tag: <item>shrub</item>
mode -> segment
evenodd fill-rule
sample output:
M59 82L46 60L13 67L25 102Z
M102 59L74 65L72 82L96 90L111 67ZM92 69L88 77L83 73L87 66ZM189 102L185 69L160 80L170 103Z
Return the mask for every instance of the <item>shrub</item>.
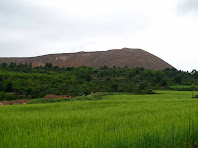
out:
M5 92L0 92L0 101L1 101L5 99Z
M8 100L16 100L17 98L16 94L12 93L7 93L6 95L5 93L5 98L3 99Z
M144 92L147 94L155 94L155 93L152 89L148 89Z

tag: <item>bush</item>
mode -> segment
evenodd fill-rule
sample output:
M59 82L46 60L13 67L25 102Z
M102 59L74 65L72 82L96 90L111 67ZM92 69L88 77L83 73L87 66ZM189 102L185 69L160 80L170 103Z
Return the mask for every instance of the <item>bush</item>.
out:
M155 93L152 89L148 89L144 92L147 94L155 94Z
M71 101L71 98L64 98L50 99L46 99L40 98L38 99L33 99L29 102L26 104L34 104L47 103L53 103L60 102Z
M198 95L196 95L192 98L198 98Z
M5 98L3 99L8 100L16 100L17 98L16 94L12 93L7 93L6 95L5 93Z
M0 92L0 101L1 101L5 99L5 92Z

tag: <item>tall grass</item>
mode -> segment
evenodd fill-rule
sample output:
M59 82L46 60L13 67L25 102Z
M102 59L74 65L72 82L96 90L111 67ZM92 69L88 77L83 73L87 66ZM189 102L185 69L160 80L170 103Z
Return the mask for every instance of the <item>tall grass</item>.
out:
M196 147L198 144L198 100L191 98L191 92L180 92L160 91L161 94L149 95L114 95L104 96L102 100L90 101L74 101L50 104L39 104L35 105L31 104L26 105L4 106L0 106L0 147L21 148L29 147L33 148L42 147L52 148L59 147L68 147L75 148L84 147L88 148L111 147L128 147L132 148L141 147L176 147L180 148L185 147Z

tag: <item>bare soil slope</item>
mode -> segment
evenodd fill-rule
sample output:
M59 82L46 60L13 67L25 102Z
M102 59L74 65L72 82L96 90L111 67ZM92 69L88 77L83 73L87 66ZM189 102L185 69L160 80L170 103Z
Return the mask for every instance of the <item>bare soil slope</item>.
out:
M47 63L51 63L55 66L70 67L75 67L84 65L87 66L91 66L95 68L97 68L101 67L105 65L109 67L114 67L112 66L120 67L124 67L126 66L130 68L141 67L146 68L144 69L162 70L166 68L173 68L172 66L156 56L145 51L141 49L136 49L125 48L121 49L117 49L105 51L89 52L66 53L58 54L53 54L35 57L25 58L0 58L0 63L8 63L8 64L12 62L19 64L20 63L32 63L33 66L37 66L44 65Z

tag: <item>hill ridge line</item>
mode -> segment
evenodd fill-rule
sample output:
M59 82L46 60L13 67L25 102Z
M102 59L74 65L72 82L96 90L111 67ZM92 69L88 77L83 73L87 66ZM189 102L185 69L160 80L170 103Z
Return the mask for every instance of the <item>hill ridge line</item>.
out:
M83 51L72 53L65 53L49 54L32 57L4 57L0 58L0 63L5 63L9 64L12 62L17 64L22 63L32 63L33 66L43 66L47 63L51 63L55 66L66 67L72 67L83 66L83 65L92 67L97 68L101 67L105 65L109 67L114 67L112 66L120 67L124 67L126 66L130 68L142 67L146 69L161 70L165 69L166 68L175 68L169 64L162 59L142 49L138 48L123 48L121 49L113 49L105 51L89 51L87 52Z

